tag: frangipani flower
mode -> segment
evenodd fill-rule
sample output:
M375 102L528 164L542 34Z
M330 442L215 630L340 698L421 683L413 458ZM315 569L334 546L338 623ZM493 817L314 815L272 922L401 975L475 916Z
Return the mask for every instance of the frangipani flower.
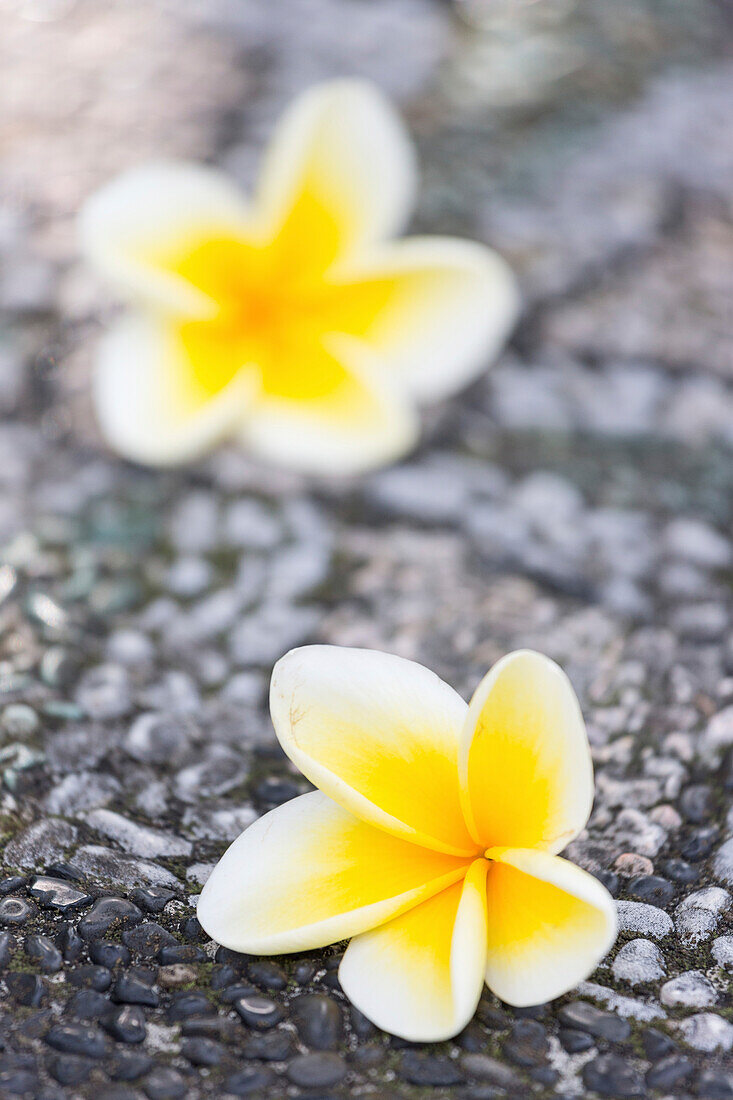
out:
M338 976L349 999L379 1027L413 1041L441 1040L457 1033L473 1016L484 982L504 1001L518 1006L539 1003L560 995L589 974L614 942L617 928L613 898L595 878L556 854L585 826L593 799L592 765L581 712L570 683L558 666L538 653L523 650L506 656L483 678L469 706L447 685L421 665L381 652L312 645L289 652L275 667L271 688L271 714L282 748L318 790L301 796L261 817L230 846L206 883L197 908L200 922L209 935L231 949L256 955L311 950L351 936Z
M298 99L276 128L252 202L214 169L174 162L131 170L90 198L81 216L84 251L134 305L133 311L110 331L100 349L94 396L101 426L112 446L129 458L150 464L172 464L195 457L230 435L262 457L317 473L350 473L394 459L414 443L417 432L416 403L442 398L470 382L499 350L515 319L518 295L508 267L495 253L477 243L447 238L412 238L390 243L410 209L416 177L410 143L390 105L368 84L346 79L313 88Z

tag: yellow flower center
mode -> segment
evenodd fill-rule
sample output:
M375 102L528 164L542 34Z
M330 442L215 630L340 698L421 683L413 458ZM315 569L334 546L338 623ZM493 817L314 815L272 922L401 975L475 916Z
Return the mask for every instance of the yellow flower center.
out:
M329 397L347 380L346 371L323 344L323 336L336 331L363 336L393 290L393 280L383 278L356 283L336 282L328 278L328 270L338 253L339 229L328 213L306 191L297 202L273 239L264 244L217 236L199 242L171 266L176 273L209 297L219 307L213 319L183 321L179 330L191 371L191 380L201 397L211 397L225 387L243 367L252 366L260 373L263 395L305 401Z

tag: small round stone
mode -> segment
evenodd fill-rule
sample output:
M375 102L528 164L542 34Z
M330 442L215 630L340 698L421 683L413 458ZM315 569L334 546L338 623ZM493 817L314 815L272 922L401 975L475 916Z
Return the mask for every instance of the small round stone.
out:
M629 883L628 890L630 896L636 900L664 908L669 905L674 897L675 891L673 885L667 880L657 875L645 874L635 878Z
M180 1073L171 1067L163 1066L156 1066L146 1076L143 1083L143 1089L149 1100L178 1100L186 1094L187 1088L185 1080Z
M646 1073L646 1083L649 1088L668 1093L690 1079L695 1069L694 1063L686 1058L675 1053L660 1060Z
M314 993L300 997L293 1001L291 1006L292 1016L301 1040L308 1046L317 1050L336 1050L343 1035L343 1023L341 1009L333 999L324 994Z
M63 962L62 954L49 937L44 935L31 935L26 938L25 945L25 951L29 958L37 960L40 967L45 973L54 973L61 969Z
M47 1044L64 1053L75 1054L94 1059L103 1058L108 1048L108 1041L103 1034L96 1027L80 1022L70 1022L53 1025L44 1038Z
M660 993L661 1003L669 1007L707 1007L716 1003L718 998L714 987L702 972L698 970L687 972L667 981L662 987Z
M247 975L254 984L266 990L281 991L287 987L288 979L282 967L270 960L255 960L247 966Z
M196 1066L213 1067L221 1063L224 1053L221 1044L209 1039L198 1037L184 1040L181 1047L181 1052L186 1059Z
M411 1084L419 1086L432 1086L446 1088L461 1084L464 1079L463 1073L457 1063L447 1058L415 1050L409 1050L404 1053L398 1066L398 1073L401 1078Z
M0 900L0 924L7 926L22 926L37 913L37 908L25 898L8 896Z
M99 992L104 992L109 989L112 982L112 972L105 967L93 964L78 967L67 973L67 979L71 985L87 987Z
M113 969L118 966L128 966L131 961L131 952L126 946L104 941L97 941L89 944L89 955L93 962L109 969Z
M664 957L660 949L650 940L640 938L629 941L619 950L612 967L614 978L619 981L626 981L633 985L655 982L665 976L666 970Z
M340 1056L333 1053L320 1052L310 1054L300 1055L292 1060L287 1069L287 1076L292 1083L302 1088L328 1088L338 1083L345 1077L347 1070L346 1064Z
M143 914L139 908L126 899L113 897L106 897L98 900L90 911L79 921L78 930L81 937L87 941L100 939L113 928L121 930L129 928L141 922L143 918Z
M225 1082L224 1088L226 1093L239 1097L251 1095L255 1093L265 1095L275 1082L275 1075L271 1070L265 1067L253 1067L244 1069L230 1076Z
M0 725L10 739L23 741L33 736L38 730L40 726L40 720L35 710L27 704L9 704L4 708L0 717Z
M632 1032L629 1022L621 1018L582 1001L575 1001L559 1010L559 1019L563 1025L575 1028L611 1042L624 1042Z
M108 1013L102 1020L102 1025L105 1029L114 1039L126 1043L135 1044L143 1041L146 1033L146 1027L144 1014L139 1006L131 1006L125 1005Z
M583 1081L587 1088L598 1093L602 1097L622 1098L629 1100L646 1095L644 1083L632 1065L616 1054L606 1052L584 1066L582 1073Z
M268 998L261 996L253 995L251 996L243 996L234 1001L234 1007L242 1019L248 1026L258 1029L267 1029L273 1027L285 1017L281 1006Z
M178 942L170 932L155 922L143 922L135 927L125 930L122 934L123 943L134 953L144 958L154 958L163 947L172 946L178 946Z

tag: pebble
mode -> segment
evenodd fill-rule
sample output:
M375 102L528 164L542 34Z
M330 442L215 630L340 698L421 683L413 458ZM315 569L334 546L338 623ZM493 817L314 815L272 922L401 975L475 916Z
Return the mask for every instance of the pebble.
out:
M409 1083L418 1086L431 1086L447 1088L461 1084L465 1080L458 1064L447 1058L420 1051L409 1050L404 1052L397 1068L398 1075Z
M630 941L622 946L613 962L612 970L614 978L618 981L625 981L632 985L644 984L654 982L664 977L666 973L666 968L664 956L656 944L647 939L639 938Z
M152 712L139 715L132 724L122 743L124 750L130 757L143 763L170 766L174 767L183 760L188 746L189 733L182 718Z
M234 1002L234 1007L244 1022L250 1027L258 1029L267 1029L273 1027L284 1018L284 1013L280 1005L266 997L255 995L238 997Z
M46 996L46 986L41 977L32 973L8 971L5 975L5 980L9 993L17 1003L30 1007L36 1007L44 1001Z
M29 958L37 960L41 970L45 973L54 973L61 969L63 964L62 954L49 937L41 934L27 936L25 943L25 951Z
M77 841L78 831L74 826L59 818L47 818L33 824L17 834L6 846L4 852L4 861L8 866L35 869L40 869L55 860L64 858L67 849Z
M127 1004L135 1004L153 1007L157 1007L160 1000L158 993L152 987L152 979L154 975L142 975L133 971L128 971L117 979L112 990L112 998L115 1002Z
M98 809L86 814L86 821L89 826L107 837L116 841L125 851L144 858L190 856L192 849L191 843L179 837L136 823L120 814L107 809Z
M227 1078L224 1084L225 1092L235 1096L266 1095L275 1083L275 1075L269 1068L256 1066L241 1070Z
M598 1093L602 1097L622 1098L628 1100L645 1095L644 1083L633 1066L618 1055L611 1053L606 1053L598 1056L583 1067L582 1074L583 1081L587 1088Z
M460 1059L461 1067L469 1077L489 1084L505 1090L519 1090L522 1086L522 1079L519 1073L502 1062L484 1053L478 1052L463 1054Z
M587 1032L599 1038L612 1042L623 1042L631 1034L631 1028L628 1022L583 1001L576 1001L560 1009L559 1016L561 1023L568 1027Z
M675 893L675 889L669 881L659 876L646 874L632 880L628 886L628 891L633 899L663 908L671 902Z
M716 938L712 945L712 955L718 965L727 970L733 970L733 935L727 935Z
M672 933L674 925L671 918L662 908L646 903L630 901L618 901L617 906L620 930L635 933L654 939L661 939Z
M337 1084L346 1076L347 1068L342 1058L338 1054L323 1052L297 1055L289 1064L286 1071L288 1079L294 1084L302 1088L327 1088Z
M139 908L126 899L113 897L106 897L98 900L93 907L80 921L78 925L78 931L80 936L87 941L100 939L112 929L118 930L127 929L142 921L143 915Z
M292 1002L292 1014L300 1039L308 1046L317 1050L337 1050L343 1035L343 1023L341 1010L338 1004L325 994L315 993L302 996Z
M44 907L53 908L63 912L72 911L86 906L92 903L92 897L83 891L78 889L67 881L45 876L38 876L33 880L28 893Z
M146 1096L151 1100L179 1100L186 1095L187 1087L184 1077L176 1070L171 1067L158 1065L153 1068L146 1076L143 1087Z
M669 1007L707 1007L716 1003L717 999L717 994L712 984L700 970L687 972L667 981L662 987L660 993L661 1003Z
M33 903L24 898L10 895L0 900L0 925L11 926L22 926L38 912Z
M47 1044L62 1052L79 1055L95 1059L103 1058L108 1051L108 1040L98 1028L79 1022L70 1022L54 1025L47 1033L45 1039Z
M733 837L720 846L715 855L713 863L713 870L716 877L720 879L728 885L733 886Z
M668 1093L690 1079L695 1071L695 1065L689 1058L675 1054L662 1059L658 1062L647 1072L645 1080L649 1088Z
M679 1029L688 1045L702 1051L709 1052L716 1050L729 1051L733 1046L733 1025L721 1017L712 1013L699 1013L689 1017L678 1024Z
M104 1028L114 1039L125 1043L134 1044L141 1043L145 1039L146 1031L145 1017L141 1008L135 1005L125 1005L111 1010L101 1019L101 1023Z
M128 966L131 960L131 952L127 947L119 944L103 941L92 941L88 947L89 955L93 962L111 970L118 966Z
M35 709L25 704L10 704L4 708L0 717L0 727L11 739L23 741L30 738L37 733L40 727L40 721Z
M146 921L134 927L126 929L122 934L123 943L134 953L144 958L152 958L158 955L161 949L168 946L179 946L176 938L166 929L155 922Z

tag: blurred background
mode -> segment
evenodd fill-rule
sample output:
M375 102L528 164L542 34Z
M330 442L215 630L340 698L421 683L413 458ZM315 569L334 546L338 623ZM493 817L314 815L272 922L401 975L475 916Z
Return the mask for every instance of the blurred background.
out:
M49 866L85 891L160 889L181 901L166 909L168 931L198 944L189 902L228 842L259 813L305 789L274 743L265 701L271 663L293 645L315 640L388 649L428 664L467 695L497 656L520 645L536 647L563 663L581 696L596 760L598 798L589 830L570 852L625 901L675 914L686 897L674 947L645 970L610 960L584 994L643 1029L666 1027L687 1047L686 1089L705 1071L719 1090L694 1095L733 1097L725 1051L733 1046L730 991L723 980L728 901L699 901L704 886L733 884L733 849L727 845L733 735L733 543L733 6L723 0L0 0L0 835L11 893ZM418 143L423 179L413 228L489 241L510 261L523 287L523 316L501 360L465 394L428 413L422 446L400 466L345 483L316 482L257 466L231 447L180 472L145 471L112 456L98 436L87 395L95 342L116 305L78 256L74 218L85 195L123 168L166 155L215 162L248 186L273 120L296 91L338 73L368 77L394 97ZM597 1034L582 1057L559 1042L557 1010L542 1017L531 1043L517 1013L491 1019L491 1004L481 1009L473 1041L512 1075L491 1094L641 1096L654 1067L647 1050ZM170 1034L164 1061L191 1095L221 1095ZM383 1094L384 1064L345 1068L335 1088ZM475 1070L456 1068L456 1081L422 1080L413 1063L389 1063L394 1094L419 1084L463 1086ZM689 1001L661 996L662 981L708 970ZM347 1019L332 1050L382 1042ZM653 917L631 908L624 939L655 939ZM260 1055L249 1051L268 1088L280 1087ZM167 993L147 1016L169 1026ZM76 1097L98 1079L82 1065ZM449 1044L448 1063L459 1068L462 1047ZM511 1042L537 1048L522 1061ZM333 983L320 987L345 1012Z

